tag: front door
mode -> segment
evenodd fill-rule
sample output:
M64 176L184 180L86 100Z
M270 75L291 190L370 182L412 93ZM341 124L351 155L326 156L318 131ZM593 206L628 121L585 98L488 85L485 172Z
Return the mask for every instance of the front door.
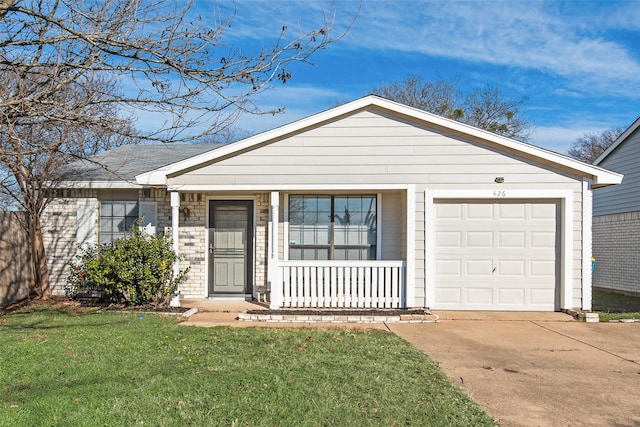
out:
M209 271L208 286L210 295L248 294L252 292L252 277L253 207L253 201L235 201L211 200L209 204Z

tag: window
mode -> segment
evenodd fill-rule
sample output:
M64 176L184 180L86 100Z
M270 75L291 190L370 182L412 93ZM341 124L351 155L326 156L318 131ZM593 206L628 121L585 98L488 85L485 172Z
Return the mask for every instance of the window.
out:
M108 243L115 239L126 237L131 227L139 219L139 209L138 202L134 201L102 201L100 204L100 227L99 240L100 244Z
M377 224L376 195L290 195L289 200L289 259L295 260L376 260Z

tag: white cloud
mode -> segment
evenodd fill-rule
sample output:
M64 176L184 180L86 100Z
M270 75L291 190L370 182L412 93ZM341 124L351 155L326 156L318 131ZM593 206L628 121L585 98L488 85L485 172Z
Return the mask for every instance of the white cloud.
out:
M640 86L640 60L635 56L634 46L626 46L612 39L607 39L607 32L616 24L602 19L590 21L592 16L581 14L574 16L559 12L554 3L532 2L366 2L356 23L347 37L347 42L363 48L406 51L490 64L541 70L558 75L567 80L567 84L582 91L596 91L629 95L629 85ZM623 3L636 14L634 3Z

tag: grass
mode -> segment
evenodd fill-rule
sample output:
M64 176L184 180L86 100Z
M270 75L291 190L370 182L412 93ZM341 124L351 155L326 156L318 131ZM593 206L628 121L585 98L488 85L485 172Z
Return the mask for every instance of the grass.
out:
M374 426L413 425L428 426L495 425L490 417L457 387L453 385L430 359L399 337L382 331L362 331L266 328L200 328L179 326L175 318L131 313L105 313L94 310L65 309L37 306L0 317L0 425L97 426L125 425L182 426Z
M593 302L592 307L594 311L598 312L601 321L605 321L627 319L640 319L640 297L626 295L598 290L593 290Z

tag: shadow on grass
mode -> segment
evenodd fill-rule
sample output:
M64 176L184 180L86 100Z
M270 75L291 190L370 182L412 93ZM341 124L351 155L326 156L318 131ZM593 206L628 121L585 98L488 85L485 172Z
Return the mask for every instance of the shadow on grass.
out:
M592 309L595 311L613 313L640 313L640 297L632 296L616 293L599 290L593 290L593 298Z

